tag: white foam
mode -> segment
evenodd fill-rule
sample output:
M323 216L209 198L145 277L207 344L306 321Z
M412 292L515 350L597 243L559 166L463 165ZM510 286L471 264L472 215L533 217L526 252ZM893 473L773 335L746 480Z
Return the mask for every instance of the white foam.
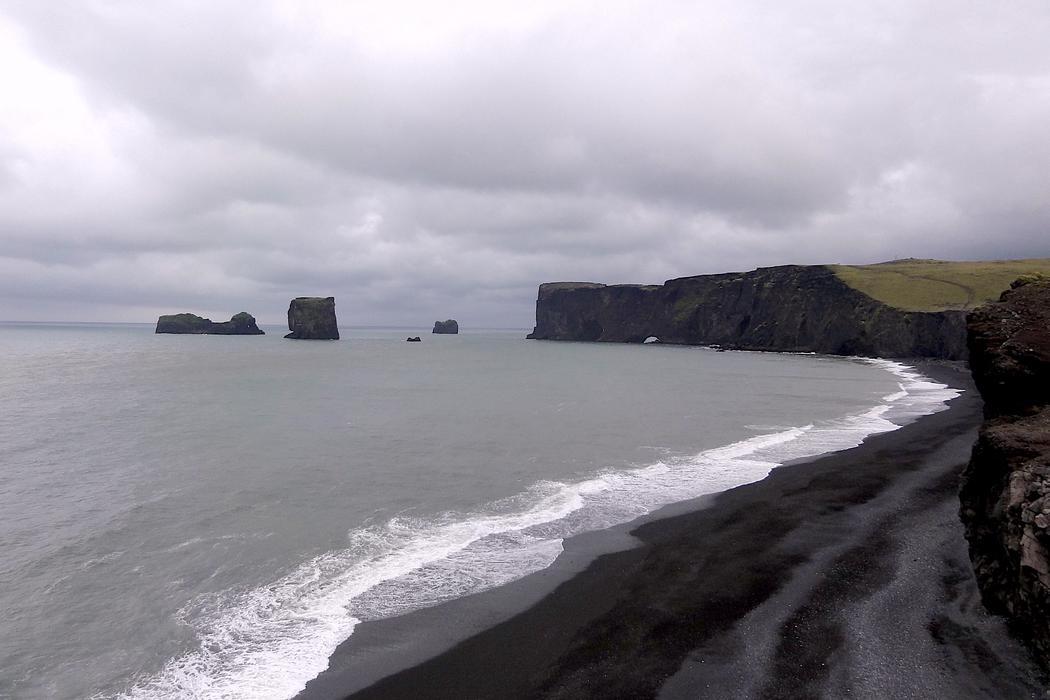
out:
M759 480L784 462L857 446L870 435L892 430L920 416L941 410L960 392L932 381L904 364L883 360L860 360L887 370L900 378L900 390L870 409L835 420L781 429L683 458L665 460L634 469L602 472L577 483L541 481L517 496L492 503L475 513L449 513L433 518L399 517L349 533L349 547L314 558L268 586L198 599L182 610L182 620L194 628L200 643L197 649L169 661L159 674L139 681L121 698L224 698L230 700L292 697L325 668L330 655L359 622L396 615L498 586L549 566L560 553L563 537L627 522L659 507Z
M884 398L884 402L890 406L886 417L897 425L903 425L913 421L917 418L943 409L948 402L961 394L961 390L955 389L926 377L913 367L895 361L878 359L865 359L864 362L879 367L896 375L900 380L900 392Z
M898 401L904 398L909 394L903 383L899 383L898 386L900 389L900 391L887 395L882 398L882 401L887 402L893 402Z

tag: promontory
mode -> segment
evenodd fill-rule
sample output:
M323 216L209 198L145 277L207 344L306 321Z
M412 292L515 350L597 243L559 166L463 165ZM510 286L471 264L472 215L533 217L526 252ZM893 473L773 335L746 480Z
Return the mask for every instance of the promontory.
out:
M263 335L264 331L258 328L255 317L246 312L241 312L234 315L229 321L221 322L214 322L209 319L190 313L183 313L160 316L157 323L155 333L160 334L197 334L220 335Z
M966 358L966 312L998 296L1015 279L1027 273L1050 272L1050 259L968 262L907 259L872 265L789 265L738 272L677 278L658 285L610 285L582 282L560 282L541 284L537 300L535 329L528 337L534 339L641 343L652 337L663 343L717 346L730 349L800 352L887 357L927 357L957 360Z
M283 337L293 339L339 339L334 297L297 297L290 302L288 313L288 325L291 332Z

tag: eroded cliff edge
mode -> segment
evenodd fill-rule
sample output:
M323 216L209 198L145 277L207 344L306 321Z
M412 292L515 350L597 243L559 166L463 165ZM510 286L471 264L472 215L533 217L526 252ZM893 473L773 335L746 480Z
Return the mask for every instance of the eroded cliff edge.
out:
M961 510L972 562L984 602L991 610L1008 616L1017 632L1030 642L1044 666L1050 666L1050 279L1021 284L1003 294L1000 301L974 310L968 318L968 340L972 373L985 403L985 420L964 475L960 493Z
M739 349L895 357L930 357L957 360L967 357L964 311L921 312L900 310L876 300L844 283L832 270L823 266L780 266L745 272L677 278L660 285L610 285L566 282L541 284L536 307L536 327L528 338L560 340L638 342L654 336L664 343L710 345Z

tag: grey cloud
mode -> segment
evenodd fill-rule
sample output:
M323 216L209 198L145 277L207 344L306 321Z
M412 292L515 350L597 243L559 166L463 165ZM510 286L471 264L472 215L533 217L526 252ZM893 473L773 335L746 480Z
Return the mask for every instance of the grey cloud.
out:
M311 47L291 42L256 12L248 22L234 23L229 8L218 10L212 24L231 28L230 34L195 33L201 24L178 16L164 24L143 10L138 22L72 5L63 9L43 8L35 21L58 27L65 42L47 42L60 61L93 71L86 75L92 86L113 101L128 100L157 119L199 135L255 139L356 174L409 182L479 189L593 190L684 201L753 218L809 208L837 185L825 144L813 144L804 119L774 104L775 114L763 114L755 93L777 89L778 74L721 75L702 49L684 48L664 57L662 45L634 45L635 51L621 51L623 25L595 26L584 50L579 46L580 26L563 23L515 42L481 41L427 61L395 67L396 73L351 45L329 46L310 55L312 71L282 69ZM127 61L129 45L137 60Z
M91 118L89 146L47 152L0 129L0 297L53 312L66 297L77 314L119 314L124 321L155 308L257 304L261 317L279 321L283 299L302 292L339 295L342 318L361 323L426 323L438 316L476 314L478 325L529 325L536 283L552 279L659 282L669 277L790 262L867 262L909 255L950 258L1050 255L1044 173L1050 169L1050 146L1042 134L1050 112L1050 10L1037 1L962 8L942 0L855 6L823 0L790 3L563 3L526 21L504 21L490 4L477 10L496 21L460 17L450 37L424 31L415 39L311 22L307 10L327 3L7 3L0 13L20 28L37 59L71 77Z

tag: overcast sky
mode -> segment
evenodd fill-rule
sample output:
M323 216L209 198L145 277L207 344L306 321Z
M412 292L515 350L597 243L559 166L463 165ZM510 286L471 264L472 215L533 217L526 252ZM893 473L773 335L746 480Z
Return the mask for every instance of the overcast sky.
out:
M1050 256L1050 4L1043 0L784 1L515 2L277 1L0 0L0 320L154 321L159 312L194 311L217 319L245 309L265 322L280 322L293 295L335 295L341 325L417 324L454 316L464 326L531 327L537 284L555 280L658 283L672 277L788 263L870 262L903 257L963 259Z

